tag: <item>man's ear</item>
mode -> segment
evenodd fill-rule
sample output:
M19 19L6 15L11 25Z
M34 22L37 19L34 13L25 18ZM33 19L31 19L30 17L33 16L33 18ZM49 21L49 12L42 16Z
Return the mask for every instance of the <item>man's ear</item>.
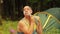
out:
M32 11L31 9L31 13L32 15Z

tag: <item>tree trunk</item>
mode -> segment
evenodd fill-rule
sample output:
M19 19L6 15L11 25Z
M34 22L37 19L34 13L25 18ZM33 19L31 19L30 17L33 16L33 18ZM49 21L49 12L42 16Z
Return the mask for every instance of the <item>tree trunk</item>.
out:
M43 1L45 0L40 0L40 9L41 13L43 9Z
M1 3L2 5L1 1L2 0L0 0L0 25L2 25L2 21L1 20L2 20L1 15L2 9L1 6L2 8Z

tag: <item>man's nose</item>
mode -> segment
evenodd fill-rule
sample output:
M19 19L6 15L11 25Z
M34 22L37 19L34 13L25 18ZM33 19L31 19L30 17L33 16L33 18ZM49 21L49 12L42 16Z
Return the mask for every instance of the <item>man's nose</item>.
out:
M24 11L27 12L28 12L28 10Z

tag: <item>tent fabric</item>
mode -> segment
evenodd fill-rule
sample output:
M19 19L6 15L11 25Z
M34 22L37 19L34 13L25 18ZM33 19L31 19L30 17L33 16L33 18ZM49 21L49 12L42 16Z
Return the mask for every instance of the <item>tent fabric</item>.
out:
M43 27L43 33L45 34L59 34L60 32L60 21L55 17L49 13L47 12L38 12L33 15L39 16ZM55 33L55 32L56 32L57 33Z
M53 15L60 20L60 8L51 8L47 10L44 11L47 12Z

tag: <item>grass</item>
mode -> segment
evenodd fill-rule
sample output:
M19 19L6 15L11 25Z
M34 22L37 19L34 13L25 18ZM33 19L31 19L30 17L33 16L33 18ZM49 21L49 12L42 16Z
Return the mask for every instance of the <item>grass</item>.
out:
M3 20L3 24L4 25L0 26L0 34L10 34L9 30L11 26L15 31L17 29L17 25L18 21L13 21L7 20L9 21ZM55 27L53 27L53 28L47 31L43 31L43 34L60 34L60 29L58 29Z
M11 29L9 28L14 28L12 29L16 30L18 21L4 21L3 19L3 24L4 25L0 26L0 34L10 34L9 30Z

